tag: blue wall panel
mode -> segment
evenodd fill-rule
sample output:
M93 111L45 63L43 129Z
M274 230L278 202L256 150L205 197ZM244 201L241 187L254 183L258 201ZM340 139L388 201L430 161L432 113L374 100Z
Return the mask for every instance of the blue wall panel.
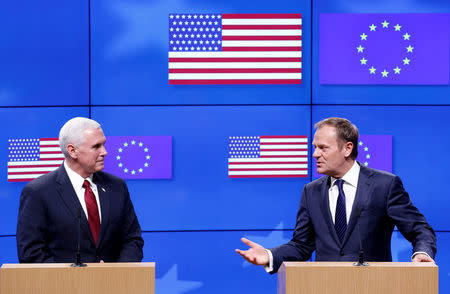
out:
M121 0L112 2L108 1L92 1L92 103L96 105L113 105L130 104L134 105L175 104L302 104L310 102L310 74L311 32L310 1L281 0L276 2L270 1L243 1L235 0L223 2L202 1L196 0L187 2L171 1L131 1ZM168 84L168 29L169 13L301 13L303 22L302 33L302 85L253 85L223 86L219 85L197 86L176 86Z
M313 0L313 27L312 42L313 52L312 65L313 69L312 74L313 85L312 90L312 100L314 104L444 104L449 105L450 90L450 86L400 86L372 85L368 86L340 85L319 85L319 52L320 48L319 39L319 17L321 13L450 13L450 2L446 0L418 1L412 0L391 1L385 0L366 1L352 0Z
M21 2L3 1L0 13L0 24L2 31L0 38L0 62L1 66L0 77L0 106L35 105L89 105L89 1L85 0L75 1L59 1L55 0L40 2L26 0Z

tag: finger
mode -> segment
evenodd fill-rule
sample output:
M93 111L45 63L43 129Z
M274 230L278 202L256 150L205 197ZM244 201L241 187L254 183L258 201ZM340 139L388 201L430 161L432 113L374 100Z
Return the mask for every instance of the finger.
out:
M258 244L253 242L248 239L244 238L241 238L241 241L247 245L253 248L254 247L260 245Z

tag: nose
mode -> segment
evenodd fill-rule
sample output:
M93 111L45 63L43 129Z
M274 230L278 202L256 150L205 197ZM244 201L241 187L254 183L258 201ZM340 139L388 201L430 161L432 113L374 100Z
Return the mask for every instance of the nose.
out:
M108 153L106 150L105 146L103 144L101 152L101 156L106 156Z
M314 148L313 157L317 159L320 155L320 150L319 152L318 148Z

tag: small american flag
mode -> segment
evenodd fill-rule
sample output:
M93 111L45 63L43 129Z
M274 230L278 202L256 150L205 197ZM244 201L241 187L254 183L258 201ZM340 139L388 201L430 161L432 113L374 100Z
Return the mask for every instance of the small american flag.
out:
M30 181L42 175L50 172L56 169L62 164L64 157L60 149L58 138L42 138L38 139L8 139L8 182L21 182Z
M301 14L169 14L169 84L301 84L302 36L302 21Z
M307 136L229 136L228 157L228 173L230 178L251 178L282 177L307 177L308 143Z

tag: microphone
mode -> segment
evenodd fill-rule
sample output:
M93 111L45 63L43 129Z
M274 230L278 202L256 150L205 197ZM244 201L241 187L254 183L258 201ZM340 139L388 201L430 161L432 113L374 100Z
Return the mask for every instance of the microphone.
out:
M81 240L80 242L81 236L80 238L81 232L81 208L78 208L77 212L78 224L78 232L77 245L76 262L71 265L71 267L86 267L87 265L81 262L80 244Z
M360 225L359 220L361 212L358 206L355 207L356 216L358 224L358 235L360 247L359 254L359 258L358 262L353 263L354 266L369 266L369 264L365 262L364 261L364 254L362 246L362 240L360 230Z

